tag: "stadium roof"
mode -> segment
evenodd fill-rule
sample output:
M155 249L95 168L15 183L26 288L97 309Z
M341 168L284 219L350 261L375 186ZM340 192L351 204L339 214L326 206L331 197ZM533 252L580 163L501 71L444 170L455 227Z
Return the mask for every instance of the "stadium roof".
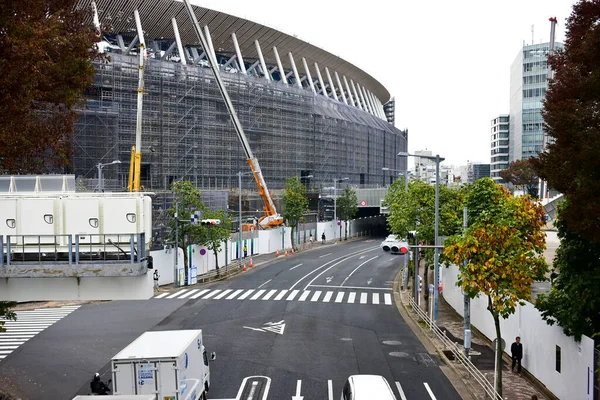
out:
M325 66L332 72L336 71L371 91L384 105L390 98L390 93L380 82L358 67L329 52L296 37L258 23L222 12L198 6L193 6L198 20L201 26L208 25L215 51L233 53L235 49L230 35L235 32L244 58L259 58L254 43L255 39L259 41L265 60L268 64L275 65L276 60L272 50L273 46L277 47L284 69L288 70L292 68L287 53L291 52L294 56L297 67L301 70L301 58L305 57L312 67L313 62L318 63L321 73L325 75ZM138 9L146 41L158 39L173 39L174 35L171 18L176 18L183 45L200 45L182 1L166 0L96 0L100 22L109 25L114 33L135 32L134 10ZM91 7L92 0L81 0L78 4L82 8Z

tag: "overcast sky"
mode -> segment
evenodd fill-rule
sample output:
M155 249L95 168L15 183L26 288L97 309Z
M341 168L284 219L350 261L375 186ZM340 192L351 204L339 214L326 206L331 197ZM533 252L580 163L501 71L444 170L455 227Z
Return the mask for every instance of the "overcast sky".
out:
M396 127L409 129L409 151L430 150L446 158L445 164L463 165L470 161L490 162L490 122L497 114L509 112L509 76L510 66L524 43L531 44L534 25L534 43L549 42L550 24L547 18L558 17L556 41L564 42L566 19L571 13L574 0L429 0L373 0L362 2L352 2L337 0L307 0L293 3L271 0L238 1L208 0L193 0L193 3L255 21L298 37L351 62L381 82L396 97Z

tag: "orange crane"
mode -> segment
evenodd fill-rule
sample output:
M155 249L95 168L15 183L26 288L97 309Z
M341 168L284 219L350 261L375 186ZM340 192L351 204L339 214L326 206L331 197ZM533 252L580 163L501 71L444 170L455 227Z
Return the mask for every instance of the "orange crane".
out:
M214 53L208 43L201 29L195 14L192 8L189 0L184 0L187 11L195 31L205 53L209 60L209 65L213 73L219 89L229 113L233 124L247 159L249 165L258 187L259 192L264 204L263 210L264 214L258 221L260 228L267 229L283 225L284 221L280 214L278 214L267 186L257 159L253 155L244 131L220 74L217 61Z

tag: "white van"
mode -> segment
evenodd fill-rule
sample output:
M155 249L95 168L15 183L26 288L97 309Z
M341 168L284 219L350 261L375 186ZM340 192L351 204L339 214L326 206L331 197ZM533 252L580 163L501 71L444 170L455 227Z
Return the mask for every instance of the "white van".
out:
M397 400L390 386L387 381L383 376L375 375L352 375L347 380L341 396L341 400Z

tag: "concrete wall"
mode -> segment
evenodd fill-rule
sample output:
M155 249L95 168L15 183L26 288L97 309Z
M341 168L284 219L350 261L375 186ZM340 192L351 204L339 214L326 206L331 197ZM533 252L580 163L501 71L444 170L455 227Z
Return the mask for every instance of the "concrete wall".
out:
M153 296L152 274L145 274L140 276L124 277L97 277L65 278L9 278L0 280L0 301L15 301L20 302L58 300L124 300L147 299Z
M517 306L516 312L507 319L501 321L501 334L506 343L506 352L510 354L510 346L516 336L520 336L523 344L524 355L522 365L560 399L587 400L592 400L593 365L594 345L593 340L584 336L581 342L577 342L571 337L566 336L558 325L550 326L541 318L541 313L530 303L526 302L525 306ZM471 300L471 324L484 334L490 340L495 339L495 330L493 318L487 309L487 298L482 297ZM460 288L456 286L458 267L452 266L444 269L442 277L443 287L443 297L459 314L463 315L463 296ZM556 345L561 347L561 372L556 372Z

